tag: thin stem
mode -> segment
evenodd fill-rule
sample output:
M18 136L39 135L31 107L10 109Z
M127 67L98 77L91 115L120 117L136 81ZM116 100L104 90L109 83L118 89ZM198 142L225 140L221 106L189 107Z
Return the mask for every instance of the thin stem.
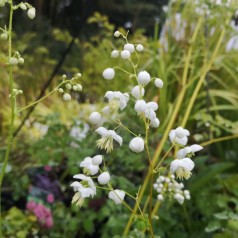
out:
M11 98L10 103L11 101L11 114L9 132L7 142L7 149L5 155L1 173L0 176L0 198L2 198L1 192L2 190L2 184L6 169L10 154L12 146L13 140L14 125L15 115L15 109L16 105L15 104L15 100L13 90L13 80L12 71L12 67L9 63L8 67L9 75L10 86ZM9 0L10 10L9 18L8 37L9 37L8 44L8 62L12 54L12 25L13 11L13 7L12 0ZM3 237L2 232L2 223L1 204L1 200L0 202L0 238L2 238Z
M235 135L226 136L218 138L215 138L205 142L201 143L201 146L205 146L215 143L219 142L233 139L238 138L238 134L233 134Z

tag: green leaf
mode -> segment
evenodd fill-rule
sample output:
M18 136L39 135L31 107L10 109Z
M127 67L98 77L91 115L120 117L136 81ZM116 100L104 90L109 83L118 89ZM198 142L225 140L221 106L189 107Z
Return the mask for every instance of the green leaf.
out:
M211 221L205 229L205 232L209 232L207 233L212 232L218 230L220 227L221 229L221 224L217 221Z

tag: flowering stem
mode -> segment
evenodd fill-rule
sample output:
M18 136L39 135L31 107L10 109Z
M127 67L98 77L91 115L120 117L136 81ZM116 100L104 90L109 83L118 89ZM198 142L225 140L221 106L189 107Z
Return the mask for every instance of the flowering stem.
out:
M182 104L185 94L187 87L183 84L175 106L167 127L160 142L157 147L153 156L152 161L153 165L155 165L159 157L159 156L163 149L163 147L166 141L170 131L172 128L176 119L178 112ZM193 46L194 46L195 39L197 38L199 30L198 30L201 26L202 21L200 19L193 34L192 38L193 40L190 45L189 48L187 55L186 54L185 65L183 75L182 82L186 82L187 75L188 73L184 71L189 71L189 64L191 59ZM148 173L145 178L139 194L138 201L139 202L141 201L150 178L150 174ZM124 231L124 235L127 235L128 233L133 220L133 217L131 216ZM137 206L135 206L133 211L137 211Z
M133 74L117 66L115 67L114 68L114 69L118 69L130 75L134 75Z
M11 99L10 101L11 105L11 113L10 124L7 142L7 149L5 155L1 173L0 178L0 238L2 238L2 223L1 204L1 199L2 195L1 194L2 188L2 184L10 154L12 146L13 140L14 125L15 115L15 109L16 105L15 104L15 100L13 90L13 80L12 71L12 67L9 63L8 68L10 85ZM9 0L10 10L9 18L8 37L8 62L12 54L12 25L13 11L13 7L12 0Z

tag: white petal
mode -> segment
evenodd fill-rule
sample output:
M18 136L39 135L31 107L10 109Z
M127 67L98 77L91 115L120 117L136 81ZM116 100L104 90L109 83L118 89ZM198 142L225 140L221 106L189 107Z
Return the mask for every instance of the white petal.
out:
M193 145L190 146L190 147L193 153L197 152L203 149L203 147L199 145L195 144Z
M110 130L112 134L111 134L114 140L118 142L120 145L121 146L123 141L122 137L118 135L115 131L111 130Z
M176 158L180 159L184 158L187 154L184 148L182 149L180 149L176 154Z
M182 138L177 138L177 136L175 140L176 142L177 143L184 146L187 144L188 140L188 139L186 136Z
M173 143L175 142L175 130L171 130L169 134L169 138L172 144Z
M150 125L150 126L155 128L159 127L160 123L159 119L157 118L153 119L155 120L151 120Z
M141 113L143 113L146 109L146 102L143 100L138 100L136 103L134 108L136 112Z
M107 97L110 102L115 96L115 93L111 91L107 91L105 95L106 99Z
M156 111L158 108L158 104L155 102L149 102L148 101L147 106L154 111Z
M172 173L176 172L176 171L180 166L181 168L181 161L182 160L176 159L172 161L170 167L170 169Z
M194 167L195 165L193 161L189 158L184 158L180 160L181 162L181 166L189 171L191 171Z
M78 175L74 175L73 178L82 180L86 180L87 178L87 176L83 174L76 174Z
M105 172L101 173L98 177L98 182L102 185L103 185L107 184L110 180L110 174L108 172Z
M107 136L108 134L108 130L107 129L103 127L99 127L99 128L95 130L95 131L103 137Z

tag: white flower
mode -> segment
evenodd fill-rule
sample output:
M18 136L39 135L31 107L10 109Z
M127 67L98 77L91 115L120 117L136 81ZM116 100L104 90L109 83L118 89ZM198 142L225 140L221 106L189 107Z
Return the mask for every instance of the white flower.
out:
M115 189L117 190L110 191L109 194L109 198L113 200L115 203L116 204L121 204L124 199L125 195L125 192L121 190Z
M128 50L125 50L121 51L121 57L124 59L129 59L130 57L130 52Z
M145 91L144 88L138 85L134 87L133 87L131 92L134 97L138 99L144 96Z
M108 172L104 172L102 173L98 176L98 180L99 184L103 185L108 184L108 183L110 180L110 174Z
M77 182L77 181L74 182L69 186L73 187L74 191L75 191L75 195L73 196L72 203L75 203L80 206L83 204L84 198L90 197L94 197L92 196L96 195L96 188L94 183L92 179L89 177L82 174L78 174L78 175L73 176L73 178L82 180L81 182Z
M184 190L184 195L187 200L190 200L191 196L190 198L190 192L188 190Z
M93 163L92 159L91 157L87 157L80 163L80 167L83 167L84 168L83 172L84 170L84 174L89 175L93 175L97 174L99 170L99 166L94 164Z
M139 52L143 51L144 49L143 45L139 44L136 46L136 50Z
M238 50L238 35L237 35L235 36L234 36L227 42L226 47L226 51L228 52L232 50Z
M146 71L141 71L138 75L138 82L141 84L145 85L149 83L150 81L150 74Z
M138 153L143 151L144 149L144 140L140 137L136 137L132 139L129 144L129 148L134 152Z
M64 93L63 98L65 101L70 101L71 99L71 95L67 93Z
M119 55L119 51L117 50L113 50L111 53L111 57L113 58L117 58Z
M163 87L163 82L160 78L156 78L154 82L156 87L161 88Z
M100 123L102 118L100 113L98 112L92 112L89 117L89 121L93 124L96 124Z
M157 198L159 201L163 201L164 199L162 194L158 194Z
M169 136L171 143L176 143L182 145L186 145L188 140L187 136L191 135L190 134L188 130L186 129L181 128L183 127L179 127L174 130L171 130L169 134Z
M126 50L130 52L131 53L133 53L135 50L134 45L130 43L128 43L124 45L124 50Z
M23 10L27 10L27 6L22 2L20 4L20 8Z
M108 68L103 71L103 75L104 79L110 80L114 78L115 74L115 72L113 68Z
M194 145L185 147L185 148L179 150L176 154L176 158L181 159L187 157L185 156L189 157L191 156L186 156L191 154L192 156L194 153L199 151L203 149L203 147L199 145L195 144Z
M184 200L184 198L181 194L177 193L174 195L174 198L181 204L183 204Z
M114 34L115 37L119 37L121 33L119 31L115 31Z
M116 111L120 108L122 111L127 105L127 103L129 100L128 94L124 94L118 91L112 92L114 91L107 91L105 95L106 98L108 98L109 103L108 105L111 111Z
M150 126L155 128L159 127L160 123L159 119L157 118L156 118L150 122Z
M191 172L194 167L194 162L189 158L184 158L182 159L177 159L173 160L170 166L170 170L172 173L176 173L176 175L179 179L183 179L183 178L187 179L191 176Z
M92 160L93 165L100 165L102 162L103 156L101 155L97 155L93 157Z
M117 134L114 130L107 130L107 129L103 127L100 127L95 131L103 137L97 141L97 146L101 149L105 149L107 153L112 151L113 149L113 140L117 141L120 145L121 146L123 141L122 137Z
M143 100L138 100L136 103L134 108L137 113L144 115L144 116L152 121L154 121L156 118L156 114L155 112L158 108L158 104L155 102L149 102L147 103Z
M27 13L27 14L30 19L34 19L36 15L36 9L34 8L30 8Z

